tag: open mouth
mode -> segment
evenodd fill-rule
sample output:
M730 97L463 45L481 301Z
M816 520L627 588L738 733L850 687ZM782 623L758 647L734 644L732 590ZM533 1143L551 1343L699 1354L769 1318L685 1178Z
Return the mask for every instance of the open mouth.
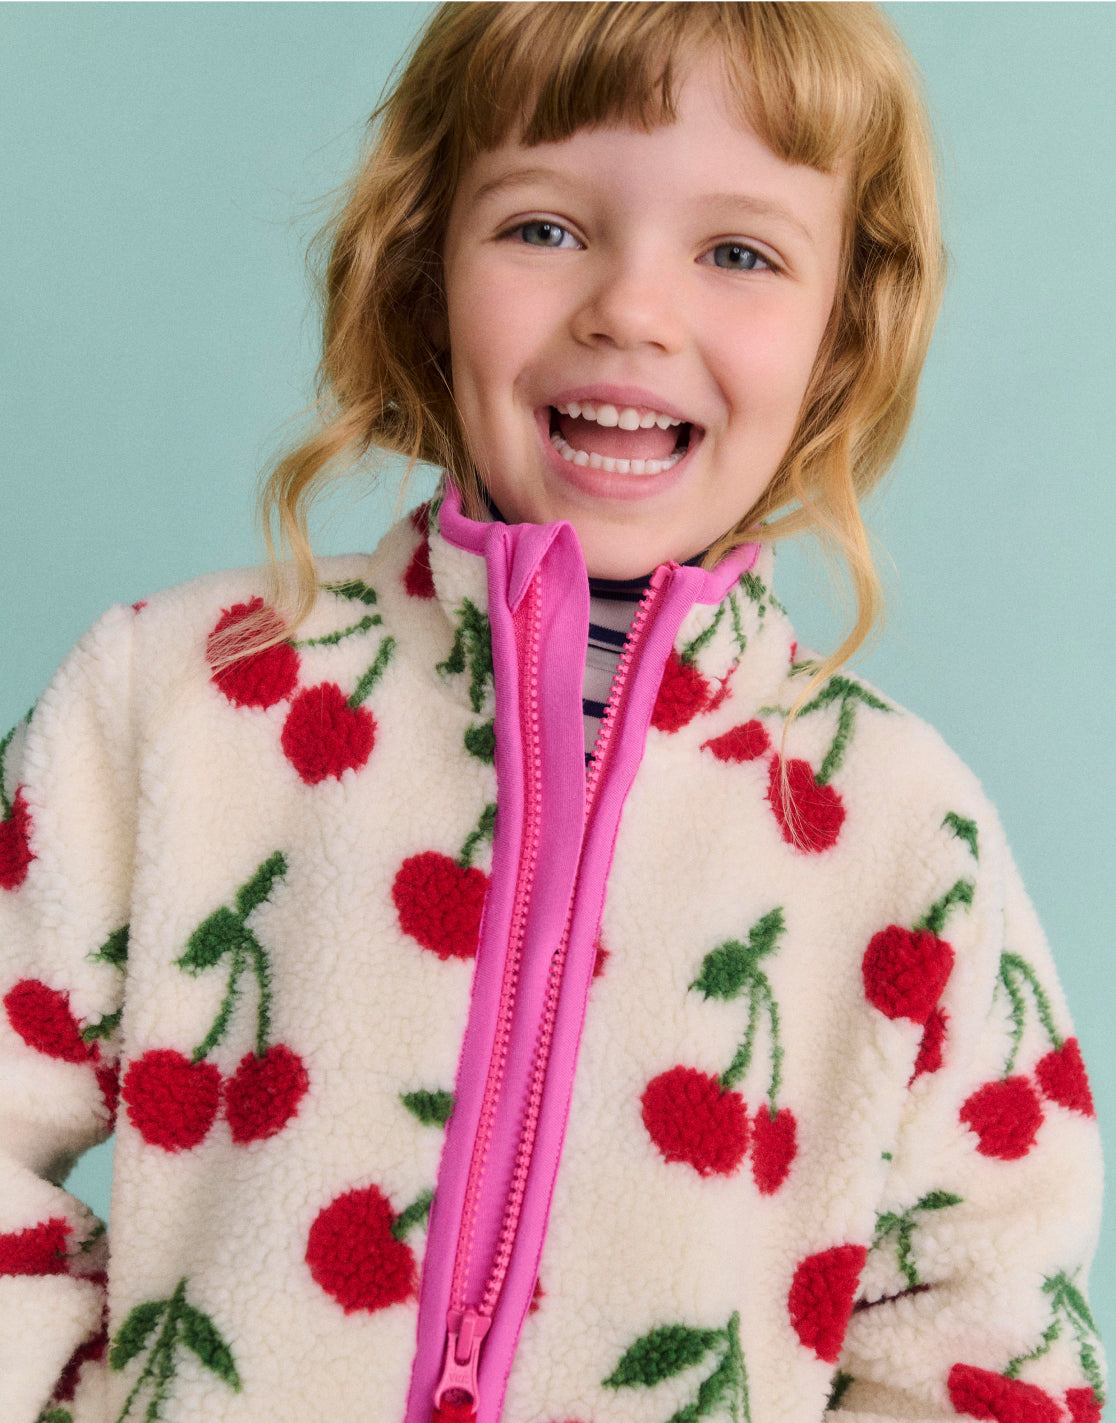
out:
M692 424L645 407L621 407L602 403L571 402L550 407L550 440L558 454L569 463L621 474L654 475L669 469L681 460L690 446Z

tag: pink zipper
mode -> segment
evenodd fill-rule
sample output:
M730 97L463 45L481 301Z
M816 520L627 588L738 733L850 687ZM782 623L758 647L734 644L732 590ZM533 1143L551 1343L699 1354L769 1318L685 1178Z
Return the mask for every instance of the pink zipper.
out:
M479 1305L465 1304L465 1292L474 1244L478 1211L498 1103L504 1078L531 892L534 883L541 829L541 779L538 689L539 630L541 622L541 572L537 572L515 618L517 645L526 649L520 663L520 699L525 767L524 836L493 1047L469 1170L451 1285L443 1368L433 1396L434 1423L472 1423L479 1408L478 1370L482 1345L490 1329L513 1252L536 1139L577 893L577 876L569 901L561 939L550 963L543 1009L533 1054L528 1094L494 1257ZM629 674L645 631L678 565L673 563L657 568L638 606L615 673L586 775L585 825L588 829L609 757L610 746L626 699Z

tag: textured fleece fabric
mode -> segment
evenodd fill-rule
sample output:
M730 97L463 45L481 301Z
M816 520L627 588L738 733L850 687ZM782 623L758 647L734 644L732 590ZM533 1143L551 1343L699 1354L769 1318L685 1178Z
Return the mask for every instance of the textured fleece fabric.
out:
M102 617L0 752L0 1417L4 1422L400 1423L408 1395L427 1225L466 1022L498 804L485 566L417 510L370 555L322 561L322 593L297 638L214 673L206 649L263 596L256 570L207 577ZM767 554L716 606L694 605L674 642L616 841L548 1232L502 1408L505 1423L801 1423L978 1418L1010 1423L1089 1423L1099 1417L1104 1378L1085 1288L1098 1225L1100 1158L1090 1090L1046 944L981 788L932 730L854 677L837 674L807 700L780 754L785 715L809 676L770 584ZM119 1091L111 1235L59 1185L76 1155L111 1132Z

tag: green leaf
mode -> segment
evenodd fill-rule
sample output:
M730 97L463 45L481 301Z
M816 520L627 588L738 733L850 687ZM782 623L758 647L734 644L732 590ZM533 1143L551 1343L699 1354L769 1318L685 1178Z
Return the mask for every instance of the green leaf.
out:
M400 1094L400 1099L405 1107L423 1124L430 1125L445 1126L453 1110L454 1098L451 1092L444 1090L427 1091L419 1090L413 1092Z
M374 590L359 578L334 583L327 583L322 585L326 590L338 596L361 602L369 606L376 604L377 596Z
M830 1411L838 1408L846 1392L853 1381L853 1376L839 1369L834 1377L829 1398L826 1405L826 1411Z
M901 1226L906 1217L896 1212L884 1212L877 1217L876 1228L873 1245L877 1245L893 1231Z
M276 879L286 874L287 868L287 859L281 851L276 851L260 866L252 877L237 891L236 898L237 911L242 919L246 919L251 912L270 895Z
M623 1355L612 1374L603 1381L604 1386L614 1388L640 1386L650 1387L679 1374L699 1363L723 1336L723 1331L695 1329L680 1325L668 1325L656 1329L636 1341Z
M735 1382L736 1366L732 1354L727 1352L716 1368L702 1383L699 1389L696 1401L696 1418L706 1418L715 1411L729 1392Z
M241 917L223 905L196 929L188 941L185 952L176 961L177 965L188 972L196 974L219 963L225 955L248 946L250 935L243 925Z
M753 602L762 603L767 593L766 585L759 576L751 572L745 572L739 581L744 592Z
M494 721L490 719L484 723L473 725L466 729L463 740L467 750L471 755L488 764L493 764L495 756L495 738Z
M184 1301L181 1306L180 1327L182 1340L208 1369L219 1377L235 1391L240 1391L241 1385L231 1350L208 1316Z
M122 1015L123 1007L105 1016L99 1020L82 1028L80 1034L81 1038L87 1042L110 1037L118 1029Z
M48 1412L41 1413L35 1423L72 1423L72 1416L68 1410L62 1409L53 1409Z
M759 920L751 929L749 935L749 946L759 958L775 949L779 935L783 932L785 925L784 915L781 907L777 907Z
M131 1359L141 1352L150 1334L166 1310L169 1301L164 1299L142 1303L133 1308L118 1331L109 1355L110 1368L118 1371L123 1369Z
M965 841L969 846L974 857L979 859L978 836L978 827L976 821L961 816L954 812L948 812L944 818L943 826L950 828L956 837Z
M413 1227L426 1221L429 1215L433 1200L433 1190L427 1190L397 1216L390 1226L391 1233L396 1240L402 1241Z
M757 954L748 947L736 941L727 941L708 953L703 961L700 975L689 987L703 993L706 999L716 998L724 1000L734 1000L754 976Z
M912 1209L917 1211L938 1210L962 1204L963 1198L947 1191L941 1190L934 1190L921 1197Z
M91 954L90 958L95 961L105 962L115 967L122 969L126 966L127 961L129 937L129 926L125 925L113 932L99 949Z
M1060 1278L1062 1282L1058 1293L1068 1309L1074 1313L1092 1334L1096 1335L1098 1331L1087 1301L1081 1291L1063 1274Z

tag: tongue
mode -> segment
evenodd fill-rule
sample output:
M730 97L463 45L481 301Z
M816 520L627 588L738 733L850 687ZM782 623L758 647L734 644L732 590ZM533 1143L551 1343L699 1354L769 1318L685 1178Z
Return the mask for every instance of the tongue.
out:
M663 460L669 457L676 445L680 427L672 426L664 430L655 426L628 431L617 427L605 427L582 417L574 417L559 413L557 419L562 436L574 450L596 453L603 457L646 460L651 459Z

